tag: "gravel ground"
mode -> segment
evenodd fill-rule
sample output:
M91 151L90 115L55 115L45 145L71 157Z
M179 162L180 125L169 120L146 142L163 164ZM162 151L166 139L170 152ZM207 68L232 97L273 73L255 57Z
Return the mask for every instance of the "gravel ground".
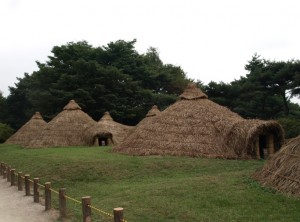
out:
M5 179L0 178L0 222L51 222L55 221L58 217L58 212L54 210L45 211L45 207L38 203L33 203L33 196L25 196L25 191L18 191L17 186L11 186L9 182Z

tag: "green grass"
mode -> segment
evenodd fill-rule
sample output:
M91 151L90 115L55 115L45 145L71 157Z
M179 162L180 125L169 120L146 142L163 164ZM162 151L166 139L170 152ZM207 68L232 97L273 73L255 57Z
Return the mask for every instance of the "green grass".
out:
M67 188L67 195L79 200L84 196L92 196L92 205L110 213L114 207L123 207L125 219L129 221L157 222L208 221L298 221L300 217L300 203L299 199L280 194L270 189L261 187L258 183L251 179L251 174L263 165L264 161L250 160L228 160L181 157L161 157L157 156L147 157L135 157L113 153L109 147L79 147L36 149L23 149L18 146L6 145L0 145L0 160L14 167L18 171L31 174L31 178L39 177L42 183L50 181L53 188L57 190L62 187ZM81 206L75 203L68 202L70 221L81 221ZM105 216L99 216L93 210L94 221L111 221Z

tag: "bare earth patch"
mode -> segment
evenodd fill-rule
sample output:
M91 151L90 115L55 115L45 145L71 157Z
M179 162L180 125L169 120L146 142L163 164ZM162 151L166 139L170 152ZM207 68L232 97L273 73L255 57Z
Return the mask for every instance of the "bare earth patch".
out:
M14 222L51 222L55 221L58 217L58 212L54 210L45 211L45 207L38 203L33 203L33 196L25 196L25 191L18 191L16 186L11 186L9 182L5 179L0 178L0 222L5 222L9 221Z

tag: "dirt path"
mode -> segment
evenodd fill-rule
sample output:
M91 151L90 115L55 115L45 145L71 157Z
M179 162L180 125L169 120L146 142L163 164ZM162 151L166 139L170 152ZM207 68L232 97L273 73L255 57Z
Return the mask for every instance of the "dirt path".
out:
M52 210L46 212L45 207L38 203L33 203L33 196L25 196L25 191L18 191L16 186L10 186L10 183L5 179L0 178L0 222L52 222L56 220L58 216L58 214L56 211Z

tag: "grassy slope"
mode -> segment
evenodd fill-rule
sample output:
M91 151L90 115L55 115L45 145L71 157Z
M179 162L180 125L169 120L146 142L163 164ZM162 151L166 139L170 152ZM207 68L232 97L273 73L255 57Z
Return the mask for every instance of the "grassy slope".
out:
M263 161L224 160L180 157L134 157L112 153L110 148L90 147L57 148L41 149L23 149L17 146L0 145L0 161L9 164L20 171L31 174L31 178L40 177L42 183L48 181L52 182L52 187L57 190L61 187L66 187L68 195L80 200L82 196L92 195L92 204L110 213L114 207L124 207L125 218L129 221L154 221L158 222L173 221L297 221L300 217L300 203L298 199L276 193L269 189L262 188L250 178L251 173L263 165ZM69 203L70 213L73 217L72 221L80 221L80 205ZM98 217L96 221L102 221Z

